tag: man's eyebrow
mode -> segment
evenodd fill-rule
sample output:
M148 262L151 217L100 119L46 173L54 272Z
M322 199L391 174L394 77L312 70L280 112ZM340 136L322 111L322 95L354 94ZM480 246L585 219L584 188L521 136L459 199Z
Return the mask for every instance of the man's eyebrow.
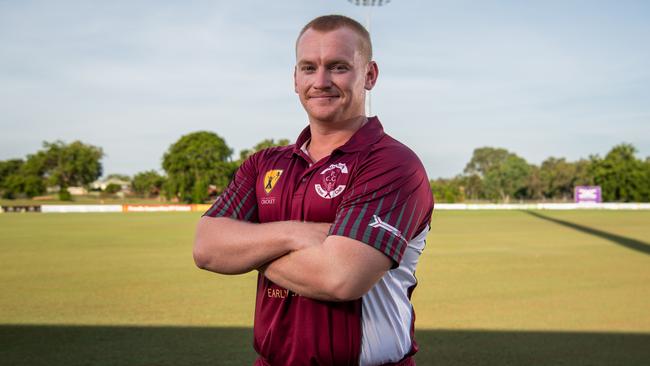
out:
M348 60L342 59L333 59L335 60L331 60L326 63L328 66L340 64L349 65L353 64Z
M349 60L341 59L335 59L331 60L328 60L326 63L327 66L338 65L336 64L352 65L352 64ZM312 61L306 60L299 60L296 65L313 65L317 63Z

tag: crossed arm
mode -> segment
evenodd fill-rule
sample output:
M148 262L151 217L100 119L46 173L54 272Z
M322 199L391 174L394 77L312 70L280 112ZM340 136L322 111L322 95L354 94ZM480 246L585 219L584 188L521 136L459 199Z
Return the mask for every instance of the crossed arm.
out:
M273 282L296 293L313 299L331 301L347 301L361 297L376 283L391 266L391 260L379 251L361 242L343 236L327 236L329 224L286 221L261 224L256 224L225 218L202 217L198 225L193 253L195 262L199 268L223 274L238 274L258 269Z

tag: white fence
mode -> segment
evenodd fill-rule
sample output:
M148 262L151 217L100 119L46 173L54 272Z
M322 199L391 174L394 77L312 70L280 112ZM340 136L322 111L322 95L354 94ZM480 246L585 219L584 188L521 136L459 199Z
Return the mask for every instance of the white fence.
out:
M616 210L650 210L650 203L544 203L522 204L468 204L456 203L452 204L444 203L436 203L434 209L437 210L568 210L585 209Z
M192 205L124 205L124 212L188 212L192 211Z
M521 204L493 204L435 203L435 210L579 210L583 209L598 210L650 210L650 203L543 203ZM21 206L19 210L12 210L12 212L32 212L55 213L78 213L101 212L188 212L192 211L203 212L209 208L209 205L193 205L174 204L170 205L59 205ZM5 211L3 208L0 213Z
M41 212L46 213L77 213L100 212L122 212L122 205L41 205Z

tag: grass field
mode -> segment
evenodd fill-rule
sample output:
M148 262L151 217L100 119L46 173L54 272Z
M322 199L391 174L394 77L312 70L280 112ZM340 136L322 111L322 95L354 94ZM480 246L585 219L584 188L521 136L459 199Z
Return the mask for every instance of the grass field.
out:
M418 267L419 285L413 296L417 315L417 336L421 349L416 358L419 365L650 365L650 212L563 211L503 211L483 212L436 211L427 245ZM251 331L256 274L227 277L200 271L193 266L191 247L197 213L110 214L0 214L0 365L250 365L254 358Z

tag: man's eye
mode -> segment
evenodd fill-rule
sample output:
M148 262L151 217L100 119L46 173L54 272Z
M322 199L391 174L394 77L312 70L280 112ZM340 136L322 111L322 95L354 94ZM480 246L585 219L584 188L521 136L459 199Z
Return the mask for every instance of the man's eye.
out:
M333 71L338 72L344 72L350 69L349 68L347 65L341 64L337 64L332 67L332 69Z
M301 71L306 72L311 72L315 71L315 67L310 65L303 65L305 66L301 66Z

